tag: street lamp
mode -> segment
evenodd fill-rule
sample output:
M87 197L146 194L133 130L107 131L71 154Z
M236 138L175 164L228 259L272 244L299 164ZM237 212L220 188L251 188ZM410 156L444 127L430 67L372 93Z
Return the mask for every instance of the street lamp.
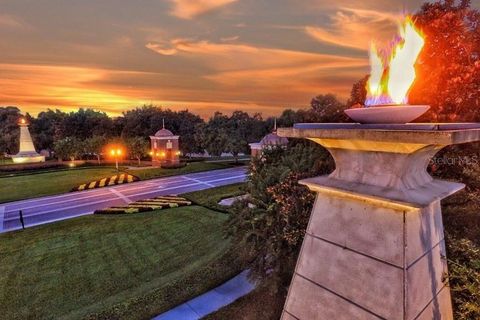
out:
M117 171L119 171L118 160L119 156L123 155L122 154L122 150L120 149L112 149L110 152L111 155L115 158L116 166Z

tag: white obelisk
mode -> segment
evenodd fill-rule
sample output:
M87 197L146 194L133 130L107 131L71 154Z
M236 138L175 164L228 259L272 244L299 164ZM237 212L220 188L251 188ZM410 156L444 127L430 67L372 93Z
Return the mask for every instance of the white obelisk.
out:
M12 157L14 163L36 163L45 161L45 157L37 153L34 146L28 127L26 120L22 118L19 122L20 132L20 140L19 153Z

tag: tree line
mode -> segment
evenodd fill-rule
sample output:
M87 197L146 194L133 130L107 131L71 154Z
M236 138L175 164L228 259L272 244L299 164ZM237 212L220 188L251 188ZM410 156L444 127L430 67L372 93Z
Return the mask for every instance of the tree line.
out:
M109 117L106 113L87 108L82 108L72 112L48 109L34 117L29 114L24 115L29 125L31 135L38 152L43 149L61 159L76 159L88 157L100 160L106 145L113 144L125 146L128 151L128 156L139 161L148 154L150 142L148 138L162 128L164 119L167 128L180 137L180 150L185 155L207 152L213 156L219 156L223 153L230 153L236 157L242 153L249 154L249 143L257 142L274 129L274 119L270 117L264 119L259 112L251 115L243 111L235 111L230 115L217 112L207 121L187 110L176 111L152 105L147 105L126 111L120 117ZM278 125L289 126L296 122L308 122L341 119L345 106L334 95L329 94L319 96L313 99L310 108L297 111L286 109L278 119ZM18 152L19 131L18 122L22 115L18 107L0 107L0 155L13 154Z

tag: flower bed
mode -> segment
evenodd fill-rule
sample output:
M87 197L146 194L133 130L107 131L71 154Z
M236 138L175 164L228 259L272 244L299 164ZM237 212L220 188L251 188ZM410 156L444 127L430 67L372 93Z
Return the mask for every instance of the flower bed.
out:
M136 201L131 203L126 206L122 207L117 206L95 211L94 214L127 214L158 210L177 207L182 206L187 206L191 205L191 202L184 198L175 196L158 196L160 197L151 198L143 200Z
M82 184L72 189L72 191L81 191L91 189L102 188L102 187L115 185L127 183L130 183L141 180L137 177L129 174L119 174L108 178L104 178L100 180L93 181L85 184Z

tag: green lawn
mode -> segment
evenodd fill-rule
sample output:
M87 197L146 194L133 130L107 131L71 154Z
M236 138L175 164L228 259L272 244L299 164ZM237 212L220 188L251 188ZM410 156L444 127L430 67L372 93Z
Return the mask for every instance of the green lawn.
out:
M182 194L182 196L188 199L194 203L214 210L221 211L226 211L224 206L217 204L223 199L238 196L245 194L245 191L243 191L243 187L246 183L238 183L225 186L214 188L210 188L205 190L194 192Z
M0 177L0 203L43 196L63 193L68 192L74 187L94 180L98 180L105 177L109 177L117 173L115 169L111 167L100 167L96 168L82 168L67 170L61 170L53 172L26 175L11 177ZM174 175L190 173L231 167L231 165L226 163L213 163L198 162L189 164L185 167L177 169L167 169L155 168L149 169L127 170L128 173L138 176L142 180Z
M105 216L93 215L0 235L0 302L2 319L78 319L82 318L99 319L148 319L208 290L220 284L240 272L242 264L236 259L229 241L223 237L222 228L226 215L198 206L191 206L154 212L131 215Z
M186 167L175 169L152 168L146 169L136 169L128 170L129 173L139 177L139 178L143 180L174 175L184 174L196 172L212 170L219 169L223 169L232 167L231 163L225 162L212 163L204 162L191 162L193 163L188 163Z
M5 202L49 195L68 192L75 186L103 177L109 177L117 173L114 168L102 167L104 168L92 168L65 170L60 170L56 172L18 176L14 177L4 177L0 178L0 203Z

